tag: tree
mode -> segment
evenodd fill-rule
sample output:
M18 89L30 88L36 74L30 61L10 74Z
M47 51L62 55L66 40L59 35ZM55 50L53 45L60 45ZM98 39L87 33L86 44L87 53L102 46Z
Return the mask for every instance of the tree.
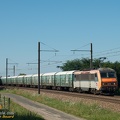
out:
M86 68L89 68L90 64L90 60L86 58L82 58L82 60L79 59L69 60L65 63L64 62L63 66L60 66L61 70L65 71L74 70L82 70Z
M21 73L17 76L21 76L26 75L25 73Z

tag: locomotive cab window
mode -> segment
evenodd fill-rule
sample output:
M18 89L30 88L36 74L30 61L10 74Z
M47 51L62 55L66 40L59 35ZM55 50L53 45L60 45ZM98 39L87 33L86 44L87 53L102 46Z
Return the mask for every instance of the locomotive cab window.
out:
M108 72L108 77L111 78L115 78L116 76L114 72Z
M102 72L100 73L101 77L102 78L107 78L107 73L106 72Z
M115 78L116 77L115 72L101 72L100 75L101 73L101 78Z

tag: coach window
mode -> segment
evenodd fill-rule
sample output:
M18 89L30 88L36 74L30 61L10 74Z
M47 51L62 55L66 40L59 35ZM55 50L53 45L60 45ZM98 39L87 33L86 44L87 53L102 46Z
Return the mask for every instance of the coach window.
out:
M68 83L69 79L69 75L66 75L66 83Z

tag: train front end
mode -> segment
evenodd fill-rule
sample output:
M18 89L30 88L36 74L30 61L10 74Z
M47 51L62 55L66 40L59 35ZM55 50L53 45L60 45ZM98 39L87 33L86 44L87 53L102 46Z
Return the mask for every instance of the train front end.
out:
M115 70L114 70L110 68L103 68L105 69L100 69L101 83L101 92L103 93L110 94L114 94L116 90L118 87L118 85L117 78Z

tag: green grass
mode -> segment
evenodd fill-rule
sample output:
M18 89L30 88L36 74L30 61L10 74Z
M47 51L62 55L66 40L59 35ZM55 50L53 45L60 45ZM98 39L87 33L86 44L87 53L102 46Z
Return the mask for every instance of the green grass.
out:
M35 93L31 94L31 92L26 91L26 93L23 89L22 91L18 89L13 89L15 90L7 90L3 92L8 92L16 94L18 94L25 97L30 99L47 105L60 110L67 113L74 115L78 117L80 117L84 118L88 120L120 120L120 113L114 112L107 109L102 108L95 104L90 104L92 105L85 104L82 102L75 102L65 101L67 102L59 100L58 99L50 98L44 95L38 95L36 91L36 95Z
M120 95L120 88L117 90L116 90L115 94L118 95Z
M10 118L13 120L46 120L44 119L40 116L35 113L29 111L21 106L17 104L12 101L10 101L10 112L14 112L14 118ZM4 118L4 120L9 120L6 118ZM7 102L6 105L7 107Z
M45 120L40 116L39 116L35 113L31 112L17 104L13 102L11 102L11 107L10 111L14 112L16 114L13 116L16 116L12 119L15 120Z

